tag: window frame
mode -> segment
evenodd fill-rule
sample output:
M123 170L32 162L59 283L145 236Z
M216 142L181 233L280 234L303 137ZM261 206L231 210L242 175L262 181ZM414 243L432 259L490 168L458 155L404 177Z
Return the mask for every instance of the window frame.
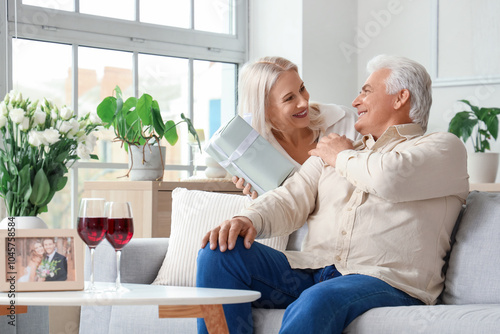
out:
M189 60L189 110L187 114L193 119L193 61L197 60L236 63L237 69L247 60L248 0L235 0L235 34L224 34L193 30L193 18L194 0L191 0L191 16L190 29L171 27L139 22L139 0L135 1L136 13L134 21L125 20L78 13L79 0L75 0L75 12L64 11L22 4L21 0L0 1L0 43L5 46L5 51L0 53L0 62L5 65L0 67L0 77L4 78L0 83L0 96L3 96L13 88L12 57L12 39L19 38L72 45L72 64L78 64L78 54L77 50L79 46L100 48L112 50L132 52L134 57L133 74L133 84L136 96L138 96L138 84L137 61L139 53L163 56L184 58ZM71 188L71 218L75 222L78 203L78 172L80 168L127 169L127 163L89 162L76 161L68 175ZM78 114L78 66L73 66L72 109ZM191 162L190 165L168 165L168 170L194 170ZM149 38L144 36L154 36Z

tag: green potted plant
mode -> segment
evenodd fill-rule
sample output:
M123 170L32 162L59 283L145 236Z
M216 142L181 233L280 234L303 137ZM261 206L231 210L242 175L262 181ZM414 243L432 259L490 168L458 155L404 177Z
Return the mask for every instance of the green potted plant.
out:
M471 109L458 112L450 121L448 131L456 135L463 140L464 143L471 139L474 152L468 154L468 167L471 183L486 183L495 182L497 172L498 168L499 154L495 152L487 152L491 149L490 140L496 140L498 135L500 108L481 108L472 104L467 100L458 100L466 105Z
M181 123L186 123L189 133L193 135L197 142L201 151L201 145L195 129L190 119L181 114L181 121L175 122L172 120L163 121L158 102L151 95L144 93L140 98L130 97L124 100L121 90L117 85L114 90L116 96L108 96L97 106L97 113L103 122L106 128L113 127L116 141L120 141L125 149L129 154L129 170L125 176L129 177L133 180L162 180L164 172L164 164L165 148L160 147L160 141L164 138L172 146L178 142L177 125ZM134 176L134 160L137 164L138 159L134 157L134 152L139 152L143 156L140 160L142 166L141 170L146 172L145 177L139 171ZM158 153L157 166L154 166L155 153ZM151 171L156 168L158 171Z

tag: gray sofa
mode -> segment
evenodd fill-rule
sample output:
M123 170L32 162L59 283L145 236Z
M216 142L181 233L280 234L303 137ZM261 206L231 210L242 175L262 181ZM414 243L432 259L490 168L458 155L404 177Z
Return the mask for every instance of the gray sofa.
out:
M429 306L389 307L372 309L356 319L348 327L343 333L368 333L372 334L413 333L500 333L500 267L496 259L500 253L500 193L471 192L467 200L467 204L457 221L454 237L454 243L445 268L446 273L445 288L437 305ZM196 319L159 319L157 306L121 306L105 307L96 307L83 307L81 313L80 334L114 333L118 334L137 333L196 333ZM167 252L169 240L164 238L151 239L133 239L128 246L124 248L122 258L122 282L149 284L154 280ZM114 267L114 250L108 245L96 249L96 281L114 281L116 273ZM284 310L272 310L254 309L255 333L269 334L278 332ZM305 230L290 236L288 248L298 249Z

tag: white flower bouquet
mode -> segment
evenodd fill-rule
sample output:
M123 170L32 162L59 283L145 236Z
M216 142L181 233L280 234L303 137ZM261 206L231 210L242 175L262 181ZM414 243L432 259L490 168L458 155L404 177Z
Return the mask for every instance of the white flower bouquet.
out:
M97 138L94 133L103 125L97 115L90 113L78 119L71 109L65 107L59 108L47 99L32 102L28 99L23 99L22 94L11 90L0 104L0 128L1 136L0 159L0 197L4 198L8 216L34 216L47 211L47 206L56 192L64 188L67 182L67 172L74 162L81 158L87 158L97 159L97 155L91 154L95 146Z

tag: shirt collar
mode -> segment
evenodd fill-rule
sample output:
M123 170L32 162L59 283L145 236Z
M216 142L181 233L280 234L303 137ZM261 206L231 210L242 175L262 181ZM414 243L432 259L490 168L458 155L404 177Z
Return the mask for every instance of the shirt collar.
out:
M422 136L424 132L422 128L419 124L411 123L395 125L388 127L385 132L384 132L377 141L371 134L364 135L354 148L360 149L364 149L366 148L372 150L382 147L393 141L402 139L407 140L411 139L418 136Z

